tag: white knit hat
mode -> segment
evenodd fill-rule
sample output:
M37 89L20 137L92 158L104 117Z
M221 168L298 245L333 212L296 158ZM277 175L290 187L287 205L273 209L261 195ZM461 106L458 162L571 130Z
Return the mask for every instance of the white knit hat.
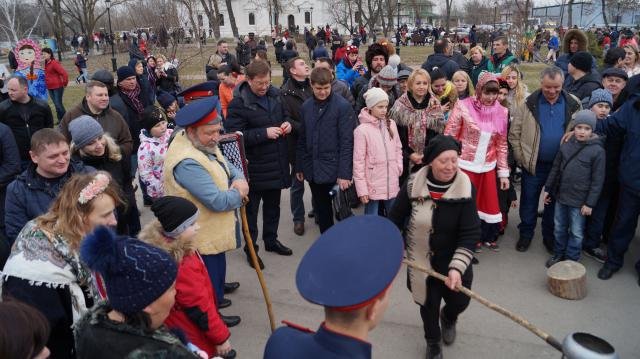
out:
M373 107L377 104L383 101L389 102L389 98L386 92L380 88L375 87L368 90L363 96L365 100L367 108L371 109Z

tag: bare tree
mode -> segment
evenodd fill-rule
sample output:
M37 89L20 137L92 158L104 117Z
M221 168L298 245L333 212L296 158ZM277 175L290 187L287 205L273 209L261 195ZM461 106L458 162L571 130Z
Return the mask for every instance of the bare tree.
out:
M567 27L570 28L573 26L573 8L574 0L569 0L567 1L568 9L567 14L568 18Z
M37 13L33 7L18 0L0 0L0 29L6 38L12 42L16 42L23 38L31 36L34 29L39 23L42 12L42 7L38 8Z
M237 27L235 17L232 6L231 0L225 0L225 5L227 9L229 20L234 38L238 38L239 36L238 28Z
M218 39L220 38L219 13L220 14L219 8L217 0L199 0L202 6L208 19L209 26L213 31L215 38Z
M492 21L494 11L493 7L494 7L492 0L467 0L462 6L462 10L464 17L466 23L471 24L479 24L488 23Z

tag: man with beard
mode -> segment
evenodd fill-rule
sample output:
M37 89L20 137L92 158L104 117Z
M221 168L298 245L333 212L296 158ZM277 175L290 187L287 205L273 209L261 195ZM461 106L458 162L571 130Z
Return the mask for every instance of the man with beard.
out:
M222 154L218 146L222 124L222 119L216 111L218 101L212 97L194 101L177 112L175 120L177 125L184 128L177 132L167 151L163 169L165 194L182 197L191 201L198 207L200 229L193 241L196 248L201 255L216 294L217 307L222 308L230 306L232 302L222 296L229 293L239 286L238 282L225 284L226 268L226 252L240 247L240 229L236 211L242 204L249 192L248 184L241 171L232 165ZM221 316L228 327L236 325L241 321L239 316Z
M372 77L376 76L381 71L384 66L386 66L389 59L389 54L385 46L375 43L368 47L368 49L365 54L365 59L368 71L364 74L356 79L351 87L351 92L354 98L358 98L358 96L361 92L362 88L368 85Z

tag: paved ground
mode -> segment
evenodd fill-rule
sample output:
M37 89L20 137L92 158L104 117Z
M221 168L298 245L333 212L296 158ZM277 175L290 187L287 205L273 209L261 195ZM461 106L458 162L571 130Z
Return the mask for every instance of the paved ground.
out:
M479 255L480 264L475 267L473 289L487 298L519 314L561 340L570 332L585 331L606 338L617 350L623 358L640 358L640 345L638 333L640 318L640 290L633 264L640 256L640 246L637 239L633 243L624 268L609 281L600 281L596 276L600 265L588 257L581 260L587 269L588 296L580 301L564 300L551 295L546 288L546 274L544 264L548 256L543 248L539 231L528 253L516 252L518 210L510 212L510 225L500 243L502 250L498 253L485 251ZM444 349L445 358L560 358L559 353L522 327L474 301L459 320L457 343ZM280 240L293 249L294 256L286 257L260 252L266 267L264 273L277 321L288 320L315 329L322 320L323 312L321 308L306 302L298 295L295 285L295 272L302 255L320 234L312 220L307 219L307 230L304 236L296 236L293 232L287 191L283 191L280 227ZM240 281L242 287L228 297L234 302L232 306L221 311L227 315L241 315L242 323L231 329L231 342L241 358L261 358L265 344L270 332L268 318L256 274L247 264L242 249L227 254L227 281ZM391 290L391 303L383 321L371 334L374 358L425 358L426 349L418 306L412 302L410 294L405 286L406 270L403 266ZM144 224L151 217L150 211L146 207L143 211ZM307 187L305 202L310 204L310 192Z

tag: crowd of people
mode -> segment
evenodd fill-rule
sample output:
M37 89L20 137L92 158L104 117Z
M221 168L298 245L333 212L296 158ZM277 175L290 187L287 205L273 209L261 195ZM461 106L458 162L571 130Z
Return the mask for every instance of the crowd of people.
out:
M8 357L82 358L147 357L162 352L168 357L235 358L228 328L240 324L241 316L220 313L233 302L226 297L241 285L227 280L226 252L242 247L240 208L245 206L250 238L244 246L248 264L265 270L258 243L274 255L291 256L293 251L279 240L282 191L289 191L293 233L304 236L306 218L314 218L321 234L299 266L297 286L307 300L326 307L326 321L315 334L317 342L309 342L302 327L280 328L267 343L264 357L277 358L288 350L318 355L318 342L340 341L344 351L370 357L371 346L362 344L386 308L388 287L399 270L403 239L407 259L448 277L445 283L409 267L407 283L423 321L428 358L442 358L442 346L455 343L457 318L467 307L470 299L457 291L458 285L471 286L478 251L499 252L511 208L519 208L517 251L526 253L534 239L537 218L541 216L542 242L550 255L546 267L564 260L580 261L583 254L603 264L597 277L605 281L622 267L640 215L640 124L640 78L634 72L639 60L637 46L626 44L636 58L632 67L624 55L600 70L588 50L588 38L577 28L564 33L564 46L554 65L544 66L539 75L539 88L529 93L518 61L504 37L495 37L490 55L476 45L464 56L445 37L434 42L434 52L415 70L403 62L390 41L382 38L368 46L362 60L358 44L339 42L330 54L319 39L308 61L296 54L292 40L278 56L286 75L280 89L270 83L272 68L255 38L250 34L232 56L226 41L220 39L205 68L208 81L182 90L176 69L161 55L141 56L132 50L130 63L113 73L97 70L85 86L85 97L68 112L56 102L68 80L48 50L47 76L59 121L56 130L49 105L30 95L27 80L19 75L8 78L9 98L0 103L0 181L1 289L8 302L0 304L0 317L33 317L24 327L25 345L5 349ZM246 168L226 158L219 146L222 133L242 132ZM357 198L365 214L337 222L336 193ZM135 192L140 190L155 219L141 224ZM357 256L346 262L334 254L339 250L368 253L366 262ZM359 274L377 271L376 281L354 284ZM305 276L327 270L326 263L332 268L311 287ZM304 202L305 187L311 190L311 203Z

